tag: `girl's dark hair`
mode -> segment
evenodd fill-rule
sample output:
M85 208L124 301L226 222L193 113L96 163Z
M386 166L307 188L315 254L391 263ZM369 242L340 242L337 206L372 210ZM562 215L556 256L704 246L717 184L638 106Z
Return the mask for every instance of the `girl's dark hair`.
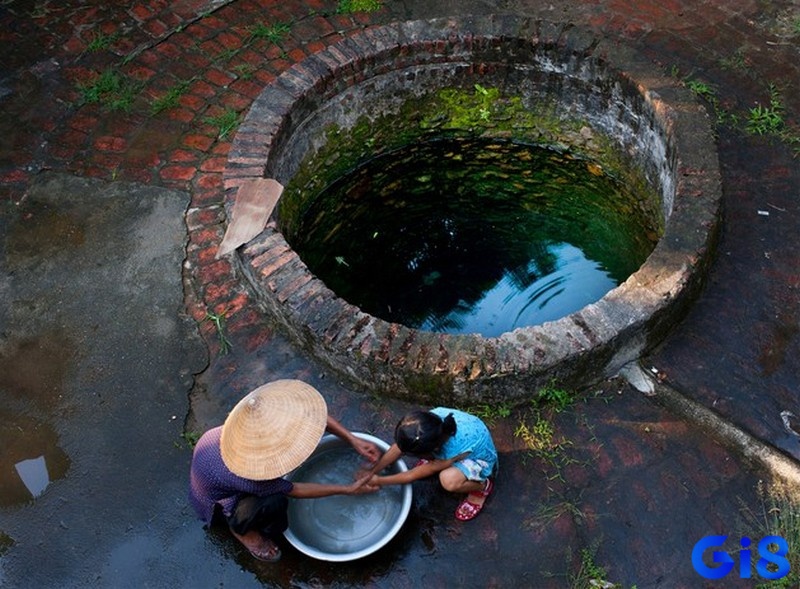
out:
M400 450L404 453L419 455L431 454L438 450L448 438L455 435L457 427L452 412L443 419L431 412L418 410L407 414L397 425L395 431L395 442Z

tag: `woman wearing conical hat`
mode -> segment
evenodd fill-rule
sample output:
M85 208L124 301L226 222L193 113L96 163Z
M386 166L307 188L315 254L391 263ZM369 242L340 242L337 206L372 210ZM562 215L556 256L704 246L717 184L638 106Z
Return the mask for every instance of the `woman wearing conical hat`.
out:
M358 438L328 414L325 400L319 392L307 383L297 380L280 380L260 386L242 399L230 412L223 425L207 431L199 440L194 449L190 477L190 500L200 518L208 524L217 521L225 521L235 537L259 560L274 561L280 557L280 551L274 540L288 528L287 514L288 498L313 498L339 494L359 494L376 491L377 487L367 484L368 476L348 485L291 482L283 477L301 464L313 453L326 429L351 444L356 451L373 463L379 459L381 453L374 444Z

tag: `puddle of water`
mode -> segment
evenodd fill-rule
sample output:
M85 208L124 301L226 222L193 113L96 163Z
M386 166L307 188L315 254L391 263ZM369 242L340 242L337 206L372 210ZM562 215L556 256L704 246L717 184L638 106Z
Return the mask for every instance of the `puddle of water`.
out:
M39 408L53 410L61 399L63 383L73 352L73 345L62 332L56 330L46 333L11 341L0 347L0 390L27 402L34 402Z
M51 426L31 418L0 410L0 445L3 449L0 459L0 507L23 504L41 495L51 482L64 477L70 466L70 460L64 451L58 447L58 438Z
M84 226L78 216L58 209L52 204L27 199L21 207L17 221L13 223L7 238L7 252L9 264L13 268L24 263L54 255L66 247L77 247L83 245L85 238Z
M499 141L439 140L408 147L374 159L326 189L308 209L291 244L310 269L338 295L378 318L430 331L449 333L478 333L486 337L560 318L597 300L637 270L654 248L659 234L635 196L592 163L542 148Z

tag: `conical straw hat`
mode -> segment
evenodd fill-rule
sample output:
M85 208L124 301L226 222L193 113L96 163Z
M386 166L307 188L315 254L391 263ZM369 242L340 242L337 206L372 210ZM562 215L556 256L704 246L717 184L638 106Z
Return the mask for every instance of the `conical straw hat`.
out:
M317 446L325 430L327 419L327 407L324 399L318 391L307 383L297 380L278 380L259 387L240 400L226 418L221 435L221 455L226 466L236 475L253 480L265 480L280 477L290 472L308 458Z

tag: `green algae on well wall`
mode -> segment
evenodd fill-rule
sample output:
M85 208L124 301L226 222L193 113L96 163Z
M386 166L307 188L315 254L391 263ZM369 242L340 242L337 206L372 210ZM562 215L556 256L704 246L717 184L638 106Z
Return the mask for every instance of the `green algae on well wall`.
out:
M573 158L589 160L598 174L606 175L630 187L638 197L630 206L642 211L652 223L652 230L659 238L663 232L664 223L659 192L606 135L596 130L586 121L560 113L555 100L538 100L530 104L518 95L507 96L498 88L476 84L470 89L450 87L440 89L435 93L410 98L404 101L397 111L373 117L362 115L350 129L334 124L327 125L321 148L315 153L308 153L287 185L279 206L280 227L291 242L297 223L315 198L328 186L372 158L416 142L442 138L467 137L502 138L510 141L540 146L570 154Z

